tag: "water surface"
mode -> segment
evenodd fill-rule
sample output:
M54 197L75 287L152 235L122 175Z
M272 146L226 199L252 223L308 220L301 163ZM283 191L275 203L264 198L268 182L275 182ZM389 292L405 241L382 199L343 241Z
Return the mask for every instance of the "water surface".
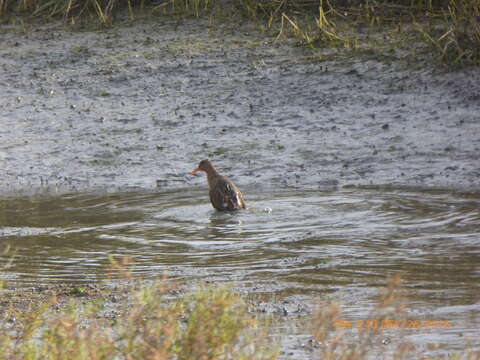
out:
M400 273L409 292L409 305L419 317L450 321L455 326L450 330L436 333L434 341L447 341L451 346L460 346L478 331L480 307L479 299L480 259L480 194L431 190L366 188L329 191L307 191L289 190L274 192L263 192L247 189L248 209L237 213L219 213L212 209L205 189L194 191L103 193L78 193L61 196L6 197L0 201L0 244L10 244L14 250L14 263L1 275L12 286L26 286L59 282L85 283L106 280L109 257L128 257L134 260L134 276L153 278L165 273L174 278L199 279L220 282L231 280L256 292L291 294L311 300L334 296L347 305L349 316L360 318L367 316L379 288L385 284L385 275ZM2 257L4 264L9 255Z

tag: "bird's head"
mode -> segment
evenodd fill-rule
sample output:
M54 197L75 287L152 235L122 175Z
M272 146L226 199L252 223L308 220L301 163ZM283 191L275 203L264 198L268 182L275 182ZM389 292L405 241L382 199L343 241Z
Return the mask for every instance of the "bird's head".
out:
M210 161L208 160L201 160L197 168L193 170L190 174L193 175L197 174L197 173L202 171L204 172L208 172L214 169L214 168Z

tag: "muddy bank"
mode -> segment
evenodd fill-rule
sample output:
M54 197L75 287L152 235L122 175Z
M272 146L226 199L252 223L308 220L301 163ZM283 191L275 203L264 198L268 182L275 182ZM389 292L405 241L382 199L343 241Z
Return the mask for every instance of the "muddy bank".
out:
M38 29L2 28L0 58L0 129L1 189L5 192L44 188L63 191L101 187L117 190L132 187L165 189L197 186L205 181L184 176L203 158L211 158L242 186L317 188L378 184L459 188L478 188L480 173L478 157L480 146L480 72L476 69L450 73L439 70L413 70L400 61L379 61L363 57L340 61L311 61L312 51L282 43L275 43L250 29L224 26L208 27L205 21L187 21L179 27L164 20L154 20L97 32L71 32L60 26L51 25Z

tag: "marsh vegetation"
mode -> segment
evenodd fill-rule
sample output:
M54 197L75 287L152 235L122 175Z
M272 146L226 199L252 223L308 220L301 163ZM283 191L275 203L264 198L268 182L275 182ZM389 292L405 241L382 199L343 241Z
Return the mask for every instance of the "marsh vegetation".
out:
M0 324L0 360L28 359L32 360L43 359L53 360L74 359L78 360L105 359L145 360L180 359L188 360L243 359L273 360L289 357L282 353L272 330L275 326L285 326L287 322L284 317L265 314L258 311L259 297L240 294L231 287L196 284L196 289L171 282L166 277L147 282L134 279L127 269L129 260L118 263L113 261L112 271L122 273L123 280L114 286L108 284L83 287L69 286L4 291L0 309L2 320ZM420 356L413 345L407 341L397 341L390 353L383 353L382 347L390 342L383 325L369 326L360 331L346 322L341 306L335 301L322 301L309 316L302 316L303 329L311 334L305 346L312 359L353 359L357 360L376 358L381 353L382 358L399 360ZM386 279L385 287L380 290L376 306L371 309L368 317L380 325L393 318L398 322L408 318L400 277L394 276ZM452 355L456 359L479 360L479 353L467 348L463 352ZM422 359L440 359L433 356Z
M298 45L315 48L324 47L374 54L387 57L395 52L409 50L408 55L414 58L427 56L427 61L456 67L480 64L480 0L439 0L435 1L417 0L380 1L360 0L346 1L312 0L167 0L163 1L137 0L0 0L0 16L7 22L22 22L28 19L47 21L54 19L64 19L66 24L93 22L107 26L114 24L118 19L134 21L147 15L174 17L179 21L185 17L209 17L212 23L233 20L254 22L264 34L277 40L287 37L298 39Z

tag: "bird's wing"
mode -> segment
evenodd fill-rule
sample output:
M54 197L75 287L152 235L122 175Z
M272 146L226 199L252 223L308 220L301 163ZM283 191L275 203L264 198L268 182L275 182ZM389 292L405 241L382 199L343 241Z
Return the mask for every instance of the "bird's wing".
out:
M220 179L217 183L215 187L210 191L210 197L211 201L215 208L219 210L233 210L243 208L245 207L244 202L242 195L236 186L231 183L225 179Z

